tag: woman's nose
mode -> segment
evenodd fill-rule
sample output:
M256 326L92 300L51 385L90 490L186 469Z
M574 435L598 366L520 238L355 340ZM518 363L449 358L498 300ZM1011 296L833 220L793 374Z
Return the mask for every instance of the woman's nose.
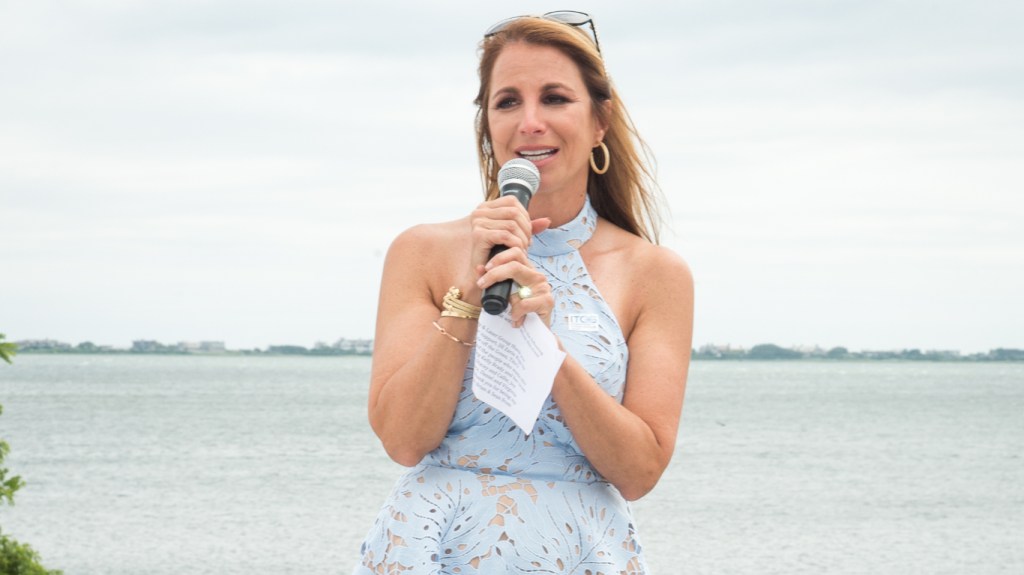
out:
M543 133L546 128L543 118L540 106L531 104L528 104L523 107L523 115L520 122L520 132L524 134L536 134Z

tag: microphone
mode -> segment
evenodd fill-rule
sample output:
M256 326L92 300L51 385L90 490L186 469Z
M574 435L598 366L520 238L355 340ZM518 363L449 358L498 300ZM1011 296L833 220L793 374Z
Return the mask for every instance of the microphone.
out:
M518 199L524 208L528 208L529 202L540 183L540 176L539 171L533 163L528 160L520 158L515 158L506 162L499 171L497 178L501 197L512 195ZM498 315L506 309L511 290L512 279L508 279L496 283L485 289L482 298L482 306L490 315ZM506 250L508 246L496 245L491 248L490 258Z

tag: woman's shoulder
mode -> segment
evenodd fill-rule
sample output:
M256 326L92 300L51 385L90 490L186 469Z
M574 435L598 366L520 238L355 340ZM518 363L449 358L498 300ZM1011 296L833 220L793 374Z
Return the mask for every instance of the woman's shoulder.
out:
M648 240L625 230L603 219L605 235L601 245L607 252L638 276L650 280L693 281L689 266L681 256L671 249L661 245L655 244Z
M675 281L684 280L692 284L692 274L688 264L683 257L670 248L644 241L647 245L640 249L642 253L639 258L646 267L651 275L657 275Z
M388 249L384 264L384 274L398 273L404 277L414 278L448 277L458 271L460 261L464 259L469 248L469 236L465 219L447 222L418 224L405 230L395 237Z
M602 219L593 238L584 245L588 267L600 283L600 291L612 305L624 333L629 340L642 317L659 317L668 322L684 322L686 317L678 316L682 308L674 302L693 300L693 279L685 260L669 248L655 244Z
M415 257L429 256L431 254L437 254L438 250L466 240L466 218L446 222L417 224L403 231L394 238L389 249L389 253L398 256L407 255Z
M387 252L384 264L384 276L388 278L391 285L400 285L407 289L415 290L426 287L431 295L439 304L441 296L449 284L440 285L446 282L458 272L469 248L469 235L466 228L467 223L465 219L439 223L418 224L403 231L393 240Z

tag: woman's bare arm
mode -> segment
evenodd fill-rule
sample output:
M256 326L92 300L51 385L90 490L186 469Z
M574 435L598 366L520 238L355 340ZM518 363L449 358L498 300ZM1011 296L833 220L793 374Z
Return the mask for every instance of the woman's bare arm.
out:
M553 396L581 450L598 472L619 489L627 500L637 500L652 489L669 463L673 452L680 418L691 348L693 309L693 282L689 269L682 260L667 250L653 247L653 257L639 269L632 270L628 292L642 303L629 337L629 362L623 404L619 404L601 388L577 361L568 357L558 374L553 390Z

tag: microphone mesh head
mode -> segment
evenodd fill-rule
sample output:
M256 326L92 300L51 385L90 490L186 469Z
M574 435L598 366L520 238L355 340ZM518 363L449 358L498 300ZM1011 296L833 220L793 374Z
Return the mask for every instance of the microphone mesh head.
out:
M535 165L528 160L521 158L515 158L504 163L498 173L497 179L499 189L508 181L513 179L523 181L529 188L531 194L535 193L540 183L540 176L539 171Z

